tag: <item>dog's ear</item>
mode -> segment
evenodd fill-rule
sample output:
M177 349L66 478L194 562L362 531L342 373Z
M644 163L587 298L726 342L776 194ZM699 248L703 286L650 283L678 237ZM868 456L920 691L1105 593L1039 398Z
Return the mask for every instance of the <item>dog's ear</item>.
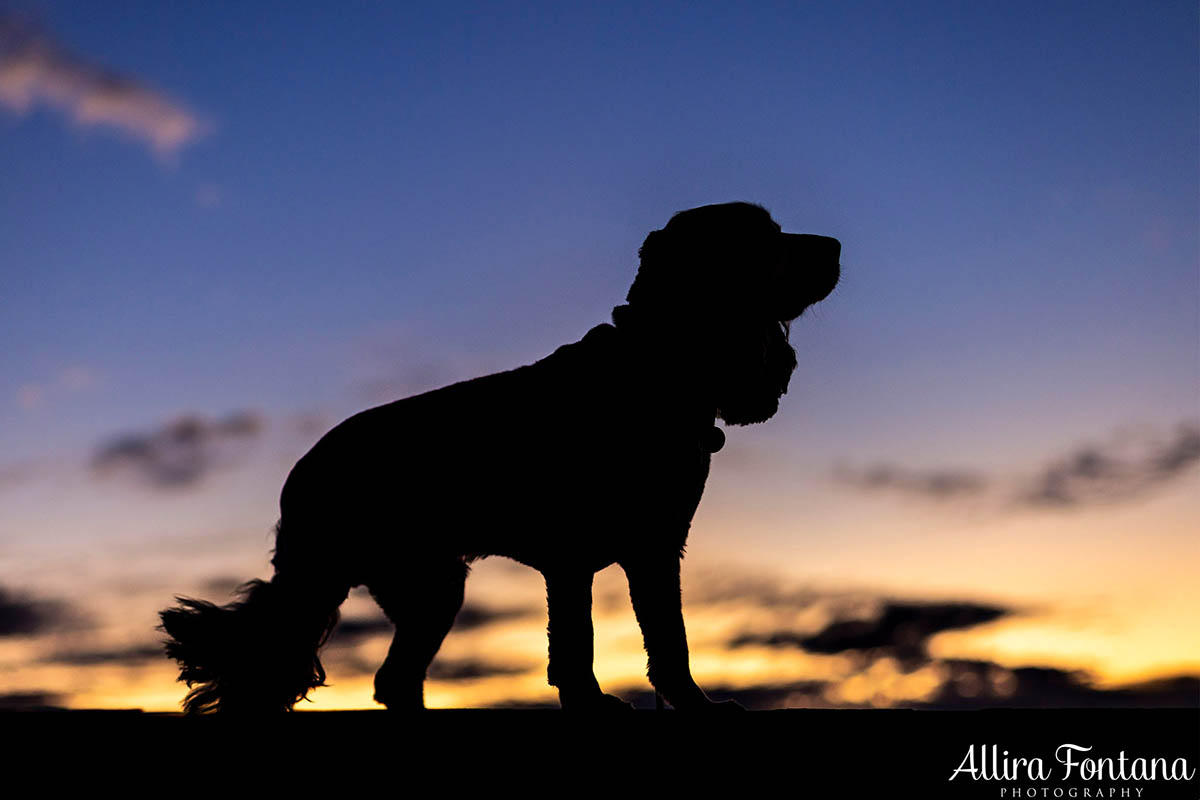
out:
M688 228L682 233L668 225L667 229L651 231L638 250L640 265L626 299L631 305L663 314L694 313L709 314L722 307L743 308L765 308L775 301L766 273L755 269L764 259L757 254L739 251L733 242L709 235L711 230Z

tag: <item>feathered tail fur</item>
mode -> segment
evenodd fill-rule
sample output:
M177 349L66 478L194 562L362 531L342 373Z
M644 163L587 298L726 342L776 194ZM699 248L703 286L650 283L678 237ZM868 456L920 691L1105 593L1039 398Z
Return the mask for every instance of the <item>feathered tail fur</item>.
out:
M177 597L178 605L160 612L162 628L170 638L165 642L166 654L181 665L180 681L186 682L190 690L183 704L185 713L193 714L209 712L264 713L290 710L314 688L324 685L326 676L317 653L338 621L338 607L346 592L337 597L335 592L314 591L312 587L281 580L278 574L272 581L252 580L239 589L240 600L223 606L200 600Z

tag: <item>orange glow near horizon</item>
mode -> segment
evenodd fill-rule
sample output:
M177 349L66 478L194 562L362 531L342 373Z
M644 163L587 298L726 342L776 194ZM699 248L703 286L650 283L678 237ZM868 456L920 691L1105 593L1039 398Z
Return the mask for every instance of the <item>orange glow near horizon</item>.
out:
M1200 674L1200 648L1176 634L1191 620L1194 597L1174 607L1174 617L1161 616L1172 609L1149 603L1100 611L1068 606L1012 615L974 628L937 634L929 644L934 659L984 659L1004 670L1028 665L1087 671L1097 686L1111 686L1183 673ZM948 676L937 660L911 669L886 658L867 663L849 655L814 655L795 648L748 646L731 649L726 645L737 633L791 623L798 630L818 631L826 616L818 610L782 610L760 607L749 598L686 606L694 676L701 685L729 690L806 681L824 681L828 687L817 697L795 698L805 704L903 705L928 699ZM426 703L430 708L477 707L509 702L555 704L557 694L545 681L545 618L534 614L474 630L451 633L438 657L449 660L474 659L516 667L517 673L463 680L429 680L426 685ZM36 646L14 642L4 644L8 692L58 691L68 695L67 705L74 708L141 708L148 711L176 711L185 692L172 663L152 661L138 666L108 665L77 667L39 663ZM622 575L616 569L603 572L597 582L595 670L602 686L612 692L648 690L640 632L623 592ZM347 649L338 645L336 635L324 655L331 685L318 689L297 710L374 709L372 675L345 668L351 662L378 666L390 639L379 635ZM541 590L535 573L522 576L501 565L479 568L480 595L530 598ZM371 604L358 596L347 607L350 616L360 616Z

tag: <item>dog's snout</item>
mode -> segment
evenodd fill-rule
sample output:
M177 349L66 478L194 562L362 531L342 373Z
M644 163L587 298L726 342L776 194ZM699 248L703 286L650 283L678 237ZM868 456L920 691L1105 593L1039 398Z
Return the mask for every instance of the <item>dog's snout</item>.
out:
M810 302L817 302L828 296L835 287L840 276L840 261L841 245L839 240L833 237L817 236L812 236L811 248L814 254L814 270L813 283L818 295Z
M839 240L829 237L821 237L826 239L829 244L825 245L828 254L819 274L825 283L820 291L820 296L814 302L825 298L831 293L838 283L840 276L840 258L841 246Z
M796 234L801 239L800 244L805 249L805 254L809 260L837 264L840 259L841 245L838 239L831 237L807 234Z
M822 300L832 292L840 277L840 262L841 244L837 238L810 234L784 234L786 242L785 253L785 285L783 293L783 319L794 319L808 306Z
M831 237L823 237L827 242L826 246L828 249L830 256L834 262L840 262L841 245L838 239Z

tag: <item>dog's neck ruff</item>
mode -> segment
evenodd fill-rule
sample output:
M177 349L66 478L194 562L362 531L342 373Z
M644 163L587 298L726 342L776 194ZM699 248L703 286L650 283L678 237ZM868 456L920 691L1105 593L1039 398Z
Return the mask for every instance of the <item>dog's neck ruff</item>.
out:
M652 352L659 347L678 352L678 339L661 336L670 328L649 326L645 322L634 309L627 305L614 308L613 315L614 325L598 325L585 336L585 341L599 342L609 340L618 332L623 333L627 341L635 342L637 350L644 356L647 348ZM713 415L707 414L706 426L698 433L697 444L701 451L710 454L720 451L724 446L726 437L722 429L712 424ZM661 362L655 364L655 372L659 372L664 366L672 363L670 359L665 359Z
M703 428L699 432L697 438L697 445L700 451L710 454L716 453L723 448L726 438L722 428L712 424L713 414L708 414ZM613 341L613 337L623 330L626 336L633 335L636 339L641 332L635 324L631 326L633 330L617 328L613 325L598 325L588 332L583 341L594 346L604 346ZM641 339L638 344L643 345L649 340ZM628 310L628 305L618 308ZM620 313L614 315L620 320Z

